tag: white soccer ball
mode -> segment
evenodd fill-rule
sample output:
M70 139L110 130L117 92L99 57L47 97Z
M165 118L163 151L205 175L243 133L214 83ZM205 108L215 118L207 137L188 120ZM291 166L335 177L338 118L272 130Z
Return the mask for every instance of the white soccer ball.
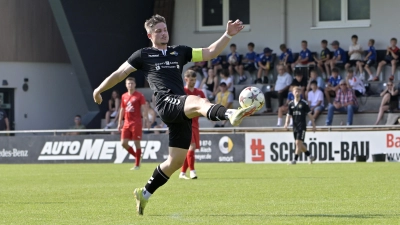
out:
M228 62L231 64L235 64L237 61L236 57L233 55L232 55L228 58Z
M261 109L264 105L265 101L264 95L260 89L259 88L250 86L251 87L247 87L243 90L242 91L239 96L239 102L240 106L244 108L249 106L251 105L255 105L257 111Z

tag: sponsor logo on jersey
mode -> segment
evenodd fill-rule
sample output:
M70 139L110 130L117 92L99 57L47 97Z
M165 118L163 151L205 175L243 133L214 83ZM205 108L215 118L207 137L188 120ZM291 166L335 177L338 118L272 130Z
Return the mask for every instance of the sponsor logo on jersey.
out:
M175 51L174 51L169 54L176 56L179 54Z
M159 55L158 54L152 55L148 54L149 57L159 57Z

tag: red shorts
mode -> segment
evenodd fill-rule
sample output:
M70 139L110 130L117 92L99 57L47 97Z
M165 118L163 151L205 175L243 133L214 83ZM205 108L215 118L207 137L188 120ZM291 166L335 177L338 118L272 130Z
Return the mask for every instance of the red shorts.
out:
M141 124L140 126L135 125L137 126L123 127L121 130L121 139L136 140L141 140L142 138L142 128Z
M198 127L197 129L193 129L192 127L192 132L191 143L195 143L196 149L200 149L200 136Z

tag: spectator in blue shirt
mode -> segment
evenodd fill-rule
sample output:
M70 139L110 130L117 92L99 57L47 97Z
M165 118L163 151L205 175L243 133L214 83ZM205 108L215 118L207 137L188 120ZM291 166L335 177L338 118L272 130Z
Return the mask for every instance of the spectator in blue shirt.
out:
M364 61L361 61L357 62L357 66L359 69L361 79L364 80L365 76L363 69L365 69L369 75L369 79L373 80L373 75L370 69L370 66L374 65L376 62L376 58L377 54L374 45L375 41L374 39L370 39L368 42L369 49L368 50L367 54L364 59Z
M267 84L268 82L268 77L269 71L273 69L272 66L272 55L271 55L273 50L272 50L268 47L263 50L264 54L259 56L258 63L258 69L257 78L255 82L256 83L262 83ZM263 72L265 71L265 75L263 76ZM261 79L262 75L263 77L263 80L261 80Z
M248 42L248 51L250 52L246 53L246 54L242 61L243 66L244 70L251 72L255 70L256 70L255 62L257 57L257 55L254 51L254 43L250 42L249 44Z
M320 53L320 57L319 59L314 56L315 63L318 67L322 74L324 78L327 78L326 74L324 73L325 69L324 66L327 61L330 60L331 56L330 54L331 54L330 50L327 47L328 43L327 40L323 40L322 39L321 44L322 49Z
M331 97L336 97L336 93L339 88L340 88L339 84L342 78L340 77L338 68L333 68L332 70L332 74L325 88L325 96L327 99L328 103L331 103Z
M236 46L235 44L231 44L230 47L231 53L228 54L227 57L229 65L229 68L228 66L230 76L233 76L234 72L235 69L236 71L239 75L239 84L247 80L247 76L244 75L243 65L241 63L239 54L236 51Z
M280 49L282 52L279 58L280 62L280 64L284 65L286 67L286 71L290 71L291 67L291 65L294 61L293 55L290 49L289 50L285 44L281 44L280 47Z
M347 55L345 51L338 45L340 45L338 41L337 42L336 40L331 43L332 49L333 47L334 54L333 58L325 63L325 66L327 74L329 75L331 71L332 70L329 70L334 68L336 64L341 63L346 64L347 62Z
M302 50L300 51L298 59L290 66L292 66L292 70L296 69L295 68L298 64L302 65L306 65L313 61L313 59L311 51L307 48L308 46L308 45L307 41L303 40L301 43L301 46Z

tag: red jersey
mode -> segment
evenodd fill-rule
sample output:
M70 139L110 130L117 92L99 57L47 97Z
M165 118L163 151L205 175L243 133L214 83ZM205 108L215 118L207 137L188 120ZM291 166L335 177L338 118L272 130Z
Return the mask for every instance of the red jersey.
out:
M147 102L146 101L142 93L136 91L131 95L127 92L122 95L121 100L121 108L123 108L125 113L124 114L124 127L128 127L132 125L137 125L142 124L142 119L141 106L145 104Z
M202 98L206 98L205 97L204 92L196 88L194 88L193 92L189 90L189 89L185 87L184 90L187 95L193 95L198 96ZM198 122L199 118L197 117L193 118L192 119L192 128L197 128L198 130L199 126L199 120Z

